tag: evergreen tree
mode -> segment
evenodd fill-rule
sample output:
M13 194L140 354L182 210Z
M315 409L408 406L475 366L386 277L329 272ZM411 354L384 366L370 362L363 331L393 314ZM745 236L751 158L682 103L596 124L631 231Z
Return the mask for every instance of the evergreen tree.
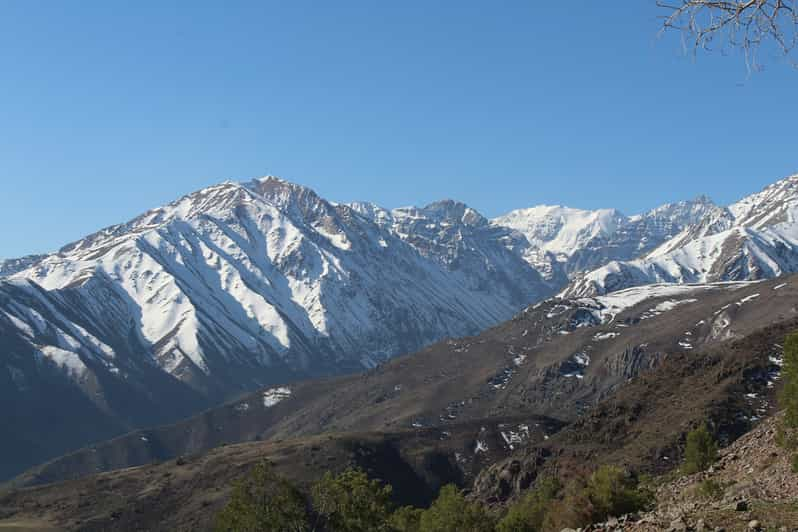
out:
M494 528L494 521L482 505L466 500L462 493L453 485L447 485L442 488L437 499L421 516L421 531L426 532L492 532Z
M510 507L507 513L497 526L497 532L538 532L543 530L546 517L553 507L552 503L555 499L561 487L559 482L555 479L539 479L534 489L530 490L522 499Z
M705 424L702 425L688 433L685 451L685 462L683 466L683 472L687 474L692 474L697 472L706 470L717 458L717 446L713 438Z
M647 491L639 489L637 480L625 471L615 466L602 466L593 473L588 481L584 494L589 501L592 508L591 513L592 522L600 522L611 516L617 516L638 511L646 507L650 501L651 496Z

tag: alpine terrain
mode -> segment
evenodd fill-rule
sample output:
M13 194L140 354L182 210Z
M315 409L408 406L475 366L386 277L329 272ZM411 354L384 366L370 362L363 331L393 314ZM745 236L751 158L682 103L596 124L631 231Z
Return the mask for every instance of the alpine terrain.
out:
M760 192L749 196L725 208L712 208L699 223L690 225L671 239L637 259L629 261L613 261L576 279L562 294L569 296L600 294L628 287L658 282L680 283L764 279L798 271L798 174L770 185Z
M0 477L8 478L63 453L138 429L165 425L153 433L137 433L81 450L26 478L22 483L61 479L205 450L229 441L320 434L330 430L377 432L429 428L446 419L462 425L448 432L454 442L470 441L471 425L492 419L484 428L500 439L524 440L536 422L550 432L572 421L630 380L658 367L671 354L738 338L769 322L790 317L791 307L780 304L733 327L735 309L761 296L760 302L777 294L776 285L763 292L744 283L797 271L794 209L798 201L798 177L794 175L725 209L704 198L665 205L640 215L545 206L522 209L491 220L456 200L390 210L368 203L332 203L307 188L272 177L212 186L64 247L55 253L0 262L0 399L4 405L26 405L26 409L3 408ZM517 426L510 432L496 429L498 421ZM473 477L483 465L460 467ZM637 317L617 318L633 306ZM614 295L615 289L646 285ZM365 371L365 375L320 379ZM226 401L197 418L190 416ZM538 416L531 426L522 418ZM391 358L416 351L411 358Z

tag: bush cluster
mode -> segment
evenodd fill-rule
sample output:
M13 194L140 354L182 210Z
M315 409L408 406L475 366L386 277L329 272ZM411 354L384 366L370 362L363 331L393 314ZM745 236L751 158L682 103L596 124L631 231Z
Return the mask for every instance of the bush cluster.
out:
M312 486L310 498L306 498L285 480L277 476L268 462L262 462L255 467L245 479L234 484L230 501L216 517L215 528L216 532L302 532L311 531L352 532L492 532L496 527L491 514L481 505L467 500L455 486L445 486L429 509L406 507L395 508L391 501L392 487L376 480L372 480L362 471L349 469L337 475L328 472Z
M618 468L607 466L599 468L582 484L571 484L565 489L555 478L540 478L533 488L504 512L490 511L482 505L467 498L454 485L444 486L429 508L393 507L391 487L368 477L363 471L351 469L337 475L329 473L313 485L307 498L286 481L275 474L268 462L262 462L248 476L235 484L229 503L217 516L215 529L219 532L253 532L257 531L302 532L310 531L353 532L533 532L545 530L559 530L565 526L581 526L642 509L648 504L651 495L639 486L635 477Z

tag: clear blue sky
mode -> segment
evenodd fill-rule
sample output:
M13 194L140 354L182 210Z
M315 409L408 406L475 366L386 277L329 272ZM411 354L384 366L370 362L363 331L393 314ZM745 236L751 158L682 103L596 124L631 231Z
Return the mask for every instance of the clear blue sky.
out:
M332 201L369 200L391 207L451 197L467 202L489 216L532 204L555 203L590 208L613 206L630 213L704 192L723 204L798 170L798 73L777 60L767 60L765 72L749 76L740 56L685 57L676 34L659 40L655 0L617 2L449 1L358 2L252 1L136 2L5 0L0 11L0 258L45 251L217 181L273 174L310 186Z

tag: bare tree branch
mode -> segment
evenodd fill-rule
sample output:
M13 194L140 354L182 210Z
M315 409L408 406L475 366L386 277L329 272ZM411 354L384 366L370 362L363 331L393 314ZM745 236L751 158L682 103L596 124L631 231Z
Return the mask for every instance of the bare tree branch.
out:
M791 59L790 54L798 44L798 0L674 0L670 1L658 0L657 5L669 13L663 17L663 31L675 29L682 33L686 47L691 48L695 54L700 50L715 50L742 49L750 69L759 69L757 54L765 46L772 45L789 60L792 65L798 67L798 63Z

